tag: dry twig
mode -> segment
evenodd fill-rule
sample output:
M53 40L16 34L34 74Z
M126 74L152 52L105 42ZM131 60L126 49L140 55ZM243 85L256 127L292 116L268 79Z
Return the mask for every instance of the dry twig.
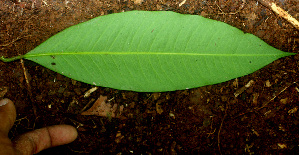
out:
M32 96L31 86L28 79L28 75L26 74L28 74L24 64L23 59L21 59L21 64L23 69L24 75L26 81L28 93L29 93L30 100L33 108L33 111L36 118L37 114L36 111L37 113L37 109L36 107L33 99Z
M294 83L290 84L284 88L277 94L267 102L265 103L260 107L254 108L254 111L259 110L265 107L278 96L287 89L294 84L296 84L296 82L292 82Z
M278 6L275 3L271 2L267 1L269 0L258 0L258 2L259 2L263 5L267 7L276 13L281 17L282 17L292 24L295 28L299 30L299 22L284 10Z
M221 155L222 155L220 143L220 135L223 124L224 121L227 114L228 105L227 105L225 110L225 114L220 125L217 137L218 141L218 148Z

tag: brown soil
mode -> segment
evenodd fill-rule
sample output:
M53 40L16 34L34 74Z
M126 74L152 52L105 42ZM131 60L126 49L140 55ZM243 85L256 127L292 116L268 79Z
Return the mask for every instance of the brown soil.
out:
M0 98L5 97L13 100L17 108L17 120L10 133L10 137L14 137L31 130L54 124L69 124L78 128L79 137L71 144L45 150L40 154L79 154L83 153L98 154L180 154L184 153L193 154L201 153L216 154L285 154L299 152L299 114L297 110L299 106L299 54L280 59L252 74L219 84L188 90L160 93L140 93L104 88L100 88L85 99L82 95L93 86L71 80L30 61L24 61L25 73L20 61L8 63L0 62ZM176 1L156 0L69 0L0 0L0 56L10 57L26 53L53 35L68 27L102 15L131 10L167 10L187 14L195 14L225 22L246 32L254 34L272 46L284 51L298 53L299 46L299 31L286 21L275 14L267 8L252 0L187 0L184 4L179 5L183 0ZM123 119L107 117L91 116L85 116L78 114L86 104L97 99L100 95L105 96L113 103L124 105ZM286 10L298 20L299 16L299 0L273 0L281 7ZM243 87L251 80L255 82L248 88ZM29 84L26 83L24 73L28 76ZM235 93L240 93L236 98Z

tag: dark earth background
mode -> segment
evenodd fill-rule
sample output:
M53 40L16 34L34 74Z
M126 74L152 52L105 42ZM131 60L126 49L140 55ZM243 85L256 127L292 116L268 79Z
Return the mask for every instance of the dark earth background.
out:
M72 80L32 62L24 60L24 68L20 60L9 63L0 62L0 98L9 98L14 101L18 113L16 122L9 135L13 138L28 131L50 125L59 124L69 124L77 127L79 134L78 138L71 144L45 150L39 154L181 154L185 153L192 154L294 154L299 151L299 87L299 54L280 59L252 74L225 82L220 84L187 90L159 93L139 93L100 87L88 97L84 97L85 92L94 86ZM114 13L133 10L167 10L185 14L194 14L221 21L238 28L245 32L254 34L272 46L287 52L298 53L299 46L299 31L286 21L261 4L254 0L187 0L184 4L180 5L183 0L169 1L163 0L37 0L0 0L0 56L10 57L27 53L50 37L66 28L99 16ZM82 109L87 105L91 106L100 96L106 96L109 103L124 107L121 117L115 118L108 116L89 116L81 115ZM298 20L299 16L299 0L274 0L274 2L285 10ZM29 83L26 84L25 73ZM248 87L244 86L249 83Z

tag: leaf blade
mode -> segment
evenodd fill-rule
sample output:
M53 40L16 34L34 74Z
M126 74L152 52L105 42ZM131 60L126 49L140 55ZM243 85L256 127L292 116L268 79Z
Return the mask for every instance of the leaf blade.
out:
M42 44L24 56L26 59L34 61L48 68L73 79L91 84L119 89L128 90L152 92L169 91L203 86L222 82L251 73L279 58L293 54L280 51L268 45L256 37L250 34L245 34L241 31L226 24L198 16L190 15L183 15L171 12L162 12L133 11L123 13L115 14L99 17L84 23L69 28L52 37Z

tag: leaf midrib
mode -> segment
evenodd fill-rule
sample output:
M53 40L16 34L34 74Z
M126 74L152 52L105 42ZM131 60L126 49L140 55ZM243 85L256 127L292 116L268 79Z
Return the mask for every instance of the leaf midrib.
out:
M283 56L287 55L285 53L277 54L219 54L213 53L215 54L201 53L176 53L154 52L58 52L54 53L50 53L34 54L28 54L24 55L24 58L36 57L47 56L69 55L173 55L192 56L221 56L236 57L240 57L247 56L245 57L251 56L255 57L256 56L279 56L279 55Z

